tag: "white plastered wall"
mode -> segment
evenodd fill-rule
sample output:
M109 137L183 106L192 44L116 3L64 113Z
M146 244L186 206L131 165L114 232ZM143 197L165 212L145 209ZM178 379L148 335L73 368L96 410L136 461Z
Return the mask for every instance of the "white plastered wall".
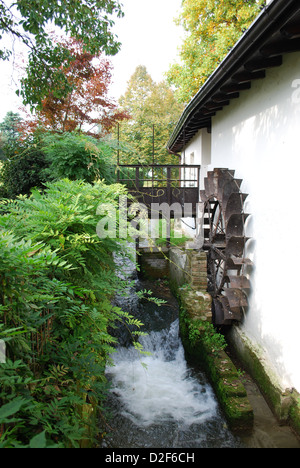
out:
M211 134L204 128L197 132L197 133L190 142L189 142L181 156L181 164L192 164L201 166L200 171L200 187L203 187L204 183L204 179L207 175L207 171L211 162ZM196 227L195 220L191 218L185 218L181 226L185 234L189 235L193 238L197 233Z
M216 167L227 167L235 170L235 177L243 180L241 188L243 192L249 194L245 204L245 211L252 215L248 218L246 235L253 237L247 244L246 256L253 260L254 266L250 274L252 289L244 322L241 326L244 333L265 352L266 356L277 375L283 388L293 387L300 391L300 305L298 300L300 251L299 246L300 158L300 53L295 53L284 57L283 66L268 71L265 79L252 83L252 89L242 92L239 99L232 100L229 106L215 116L212 122L212 149L210 170Z

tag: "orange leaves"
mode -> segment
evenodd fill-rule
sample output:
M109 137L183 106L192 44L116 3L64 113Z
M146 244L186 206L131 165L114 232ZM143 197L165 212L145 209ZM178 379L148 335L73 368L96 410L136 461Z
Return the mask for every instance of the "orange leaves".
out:
M26 123L28 131L34 130L38 125L43 127L46 130L64 132L68 132L78 130L97 137L101 137L109 132L116 122L127 118L126 114L118 111L116 103L108 96L108 91L111 79L111 65L108 60L100 56L96 56L84 51L81 43L74 38L62 44L67 47L73 58L70 64L62 63L61 68L72 90L65 98L58 98L51 91L42 102L42 107L32 119Z

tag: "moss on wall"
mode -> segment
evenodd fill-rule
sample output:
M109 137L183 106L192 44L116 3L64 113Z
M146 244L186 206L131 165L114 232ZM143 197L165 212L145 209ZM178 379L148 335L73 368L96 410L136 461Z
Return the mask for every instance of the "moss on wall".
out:
M263 351L256 347L251 341L241 330L239 326L233 326L228 337L231 346L239 360L247 370L258 386L276 417L281 424L286 424L291 423L291 425L300 436L300 395L294 390L292 393L290 389L282 389L275 374L263 357Z
M300 435L300 396L299 394L295 389L292 394L292 402L289 413L290 421L290 423L293 428L298 435Z
M253 410L248 399L244 386L234 365L224 350L226 343L223 336L215 332L212 322L211 297L207 292L207 278L206 253L202 252L176 249L170 252L170 275L172 291L177 297L181 306L180 315L180 332L183 345L189 359L204 370L211 382L229 425L232 430L249 432L253 427Z
M248 399L246 391L241 381L238 373L233 363L222 348L222 339L214 332L212 332L212 325L206 322L199 320L196 322L190 317L187 311L181 308L180 317L180 331L182 342L188 357L205 371L211 382L219 402L227 419L229 425L233 431L243 431L247 432L252 430L254 417L252 408Z
M168 249L164 248L152 248L147 247L138 249L137 261L140 271L140 276L146 279L150 279L154 280L168 278L169 274L169 253Z

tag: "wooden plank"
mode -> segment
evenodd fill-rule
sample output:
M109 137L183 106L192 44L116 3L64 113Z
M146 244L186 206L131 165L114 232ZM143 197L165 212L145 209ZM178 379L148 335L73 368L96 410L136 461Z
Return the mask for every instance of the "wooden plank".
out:
M245 63L245 69L252 72L256 71L263 70L270 68L281 66L283 62L283 59L281 55L276 56L267 58L262 56L260 57L254 58Z
M262 79L265 78L266 75L265 70L260 70L255 72L251 72L246 70L235 73L232 77L232 80L237 82L239 83L248 82L254 80Z
M224 92L228 94L235 93L240 91L247 90L251 88L251 82L239 83L231 82L233 83L228 83L224 85L220 88L222 92Z
M278 41L267 44L260 49L260 53L264 56L267 57L271 57L276 56L279 54L290 53L295 52L300 50L300 38L295 38L297 39L285 40L278 40Z

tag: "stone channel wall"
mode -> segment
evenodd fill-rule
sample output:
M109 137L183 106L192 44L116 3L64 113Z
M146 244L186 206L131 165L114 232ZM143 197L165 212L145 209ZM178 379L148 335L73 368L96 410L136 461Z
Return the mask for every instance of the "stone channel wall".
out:
M171 286L180 303L180 333L185 350L190 359L204 369L211 382L232 430L248 432L252 430L254 417L253 410L248 399L246 391L236 368L224 350L215 345L216 341L210 325L212 321L211 296L207 292L207 259L205 251L187 250L177 248L169 251L169 275Z
M169 275L171 284L177 296L179 296L182 305L193 320L200 320L212 322L211 301L211 297L207 292L207 261L205 252L200 251L177 249L171 249L169 255Z

